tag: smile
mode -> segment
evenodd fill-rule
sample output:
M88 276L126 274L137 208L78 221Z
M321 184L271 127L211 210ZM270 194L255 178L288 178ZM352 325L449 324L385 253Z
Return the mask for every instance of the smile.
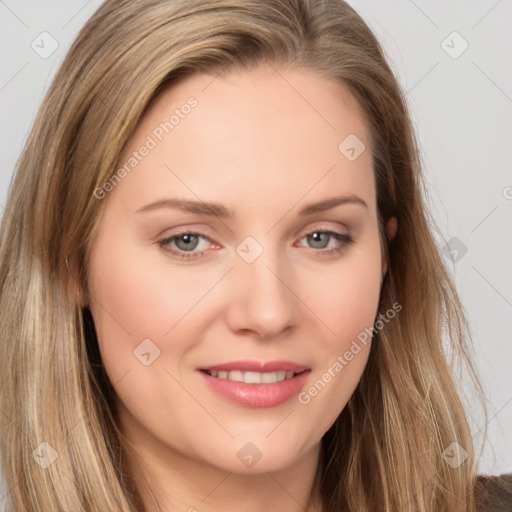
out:
M298 374L292 371L280 371L264 373L251 371L243 371L237 370L229 371L210 371L206 370L206 373L213 377L220 379L225 379L237 382L243 382L247 384L270 384L291 379Z
M204 380L210 390L231 402L241 406L262 408L273 407L286 402L299 393L305 384L312 370L303 365L287 361L269 361L265 362L253 361L234 361L229 363L224 363L208 367L198 368L198 373Z

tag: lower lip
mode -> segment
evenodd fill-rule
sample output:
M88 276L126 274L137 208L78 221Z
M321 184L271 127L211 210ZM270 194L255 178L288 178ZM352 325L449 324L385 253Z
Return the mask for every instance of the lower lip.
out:
M297 395L303 386L311 370L307 370L289 379L275 383L265 384L251 384L213 377L202 371L199 372L213 390L229 400L237 404L250 407L273 407L285 402L295 395Z

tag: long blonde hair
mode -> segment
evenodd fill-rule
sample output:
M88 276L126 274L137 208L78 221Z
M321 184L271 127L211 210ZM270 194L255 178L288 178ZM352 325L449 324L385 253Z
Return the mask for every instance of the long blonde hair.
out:
M389 254L390 269L383 282L379 311L387 311L397 302L403 307L399 315L375 336L367 366L353 396L323 440L321 492L325 511L473 512L476 465L471 432L443 345L446 339L452 353L464 362L478 385L468 350L469 334L457 293L433 237L435 226L425 206L423 179L418 150L405 99L374 35L356 12L341 0L107 0L84 26L69 51L44 100L17 167L1 227L0 263L1 375L1 456L9 497L14 511L113 511L134 512L142 506L126 468L113 398L113 388L102 367L90 311L78 303L70 285L72 276L86 295L89 252L104 202L96 199L93 192L113 175L120 154L153 96L163 87L193 72L217 73L267 63L275 67L298 67L341 81L357 99L370 130L382 245ZM441 454L454 441L468 453L465 462L452 469ZM392 215L398 217L398 234L389 246L383 228ZM45 469L35 461L42 454L59 457Z

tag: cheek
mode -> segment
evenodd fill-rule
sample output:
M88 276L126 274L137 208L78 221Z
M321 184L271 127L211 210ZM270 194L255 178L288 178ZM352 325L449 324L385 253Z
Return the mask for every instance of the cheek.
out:
M147 257L148 247L137 248L124 246L121 238L98 239L92 254L89 270L90 309L93 316L102 358L113 383L132 368L138 369L140 365L134 352L144 340L150 339L161 352L175 352L185 349L180 343L169 344L167 340L172 339L172 330L179 324L180 329L187 325L186 316L208 288L206 283L197 282L198 278L191 273L177 272L174 280L165 279L163 275L164 268L154 265ZM180 340L187 340L188 336L182 336Z
M304 283L315 283L315 287L310 285L303 290L312 308L326 326L332 336L328 336L330 347L340 350L366 328L372 327L376 316L380 292L381 274L380 248L377 241L359 254L353 253L343 264L335 265L320 272L312 273Z
M371 345L372 331L376 316L380 291L381 273L380 249L377 236L375 241L365 246L364 251L355 252L340 265L333 266L315 278L312 273L310 282L316 282L316 287L309 286L308 300L323 325L317 325L326 335L316 337L317 343L315 371L304 390L298 397L298 401L314 416L313 410L320 416L323 430L329 428L346 405L357 385L366 365Z
M196 282L197 278L185 272L175 272L172 280L163 276L165 268L152 264L147 257L148 248L123 248L122 240L110 239L106 244L98 242L90 262L89 286L91 298L89 306L94 319L100 353L107 374L124 408L136 416L141 424L145 418L159 418L168 426L168 419L162 411L183 407L187 399L180 387L165 371L169 369L174 375L173 362L179 362L197 338L194 322L190 323L188 313L208 289L207 283Z

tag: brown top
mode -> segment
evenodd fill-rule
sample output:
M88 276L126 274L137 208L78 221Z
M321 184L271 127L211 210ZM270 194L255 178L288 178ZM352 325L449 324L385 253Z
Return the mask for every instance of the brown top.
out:
M493 476L479 475L475 488L475 494L478 512L512 512L512 474L505 474L498 476Z

